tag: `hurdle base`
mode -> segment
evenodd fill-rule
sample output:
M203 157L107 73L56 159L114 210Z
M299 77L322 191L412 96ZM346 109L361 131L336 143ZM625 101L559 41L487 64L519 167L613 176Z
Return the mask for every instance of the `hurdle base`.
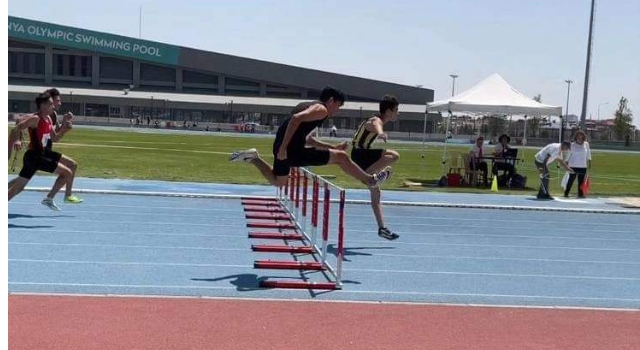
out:
M280 220L291 220L291 218L288 214L284 213L262 212L249 212L245 213L245 218L248 219Z
M256 239L274 239L297 240L303 240L305 239L303 235L296 233L288 233L268 232L249 232L248 237Z
M307 246L300 246L278 245L252 245L252 251L259 252L264 252L287 253L305 253L312 254L316 251L313 247Z
M257 212L276 213L280 213L284 214L288 212L280 206L270 205L261 206L259 205L246 205L248 206L244 206L244 211L247 212Z
M295 225L291 222L280 222L258 221L249 221L251 222L247 222L246 226L250 228L260 228L281 229L295 229Z
M259 286L262 288L273 288L296 289L312 289L333 290L342 289L334 282L314 282L292 281L260 281Z
M318 262L286 261L259 260L254 262L254 268L267 269L292 270L306 270L321 271L326 270L322 263Z

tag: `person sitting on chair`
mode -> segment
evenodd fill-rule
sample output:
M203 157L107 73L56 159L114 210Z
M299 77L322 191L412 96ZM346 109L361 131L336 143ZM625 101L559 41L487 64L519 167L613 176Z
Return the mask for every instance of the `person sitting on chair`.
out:
M475 171L482 171L484 178L484 185L488 188L488 166L486 162L481 158L485 155L485 151L483 147L484 141L483 136L478 136L474 145L472 149L469 153L469 160L471 169Z
M507 150L511 148L509 145L510 137L506 134L502 134L498 140L499 143L495 146L494 155L496 158L493 166L492 173L496 176L499 170L506 171L508 175L507 181L511 179L515 173L514 160L512 159L504 159L507 155Z

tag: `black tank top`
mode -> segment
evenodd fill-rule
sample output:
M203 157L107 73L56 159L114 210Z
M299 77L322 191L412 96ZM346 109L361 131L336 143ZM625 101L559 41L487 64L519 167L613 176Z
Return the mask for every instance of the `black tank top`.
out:
M57 112L54 111L50 116L52 123L52 124L54 127L57 126L58 122L57 117Z
M307 136L317 127L321 126L328 116L328 115L322 119L300 123L296 131L289 142L288 148L300 148L305 146ZM324 104L320 101L312 101L310 102L304 102L300 103L294 107L289 118L283 121L278 130L276 136L273 149L274 154L278 152L279 148L283 141L288 126L292 116L303 111L316 104Z
M370 149L372 144L378 136L378 134L367 130L365 124L372 118L368 118L370 119L365 120L361 123L353 137L352 144L353 148L362 149Z

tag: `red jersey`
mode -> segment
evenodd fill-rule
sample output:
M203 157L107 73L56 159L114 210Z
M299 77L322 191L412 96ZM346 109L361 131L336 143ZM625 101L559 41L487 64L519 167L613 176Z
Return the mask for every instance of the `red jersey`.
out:
M36 129L29 129L30 140L29 149L37 150L41 151L46 149L50 151L52 148L52 137L51 133L53 128L52 126L51 119L47 116L45 117L39 117L38 124Z

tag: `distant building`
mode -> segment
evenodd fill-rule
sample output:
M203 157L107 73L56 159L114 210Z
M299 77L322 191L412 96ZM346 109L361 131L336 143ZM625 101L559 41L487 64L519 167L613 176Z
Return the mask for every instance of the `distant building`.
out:
M340 129L355 128L360 120L377 111L376 102L386 93L394 94L401 102L402 119L391 126L391 130L422 130L425 103L433 101L434 91L420 87L398 84L206 51L9 16L8 20L9 112L28 112L34 109L33 96L25 86L37 87L36 91L53 86L64 88L66 105L78 113L99 116L128 117L152 114L170 120L193 119L234 122L239 119L256 118L263 124L268 124L289 113L294 101L317 99L324 86L331 85L344 91L350 103L334 121ZM90 92L97 90L118 91L122 96L107 96ZM211 103L207 103L207 96L211 96Z

